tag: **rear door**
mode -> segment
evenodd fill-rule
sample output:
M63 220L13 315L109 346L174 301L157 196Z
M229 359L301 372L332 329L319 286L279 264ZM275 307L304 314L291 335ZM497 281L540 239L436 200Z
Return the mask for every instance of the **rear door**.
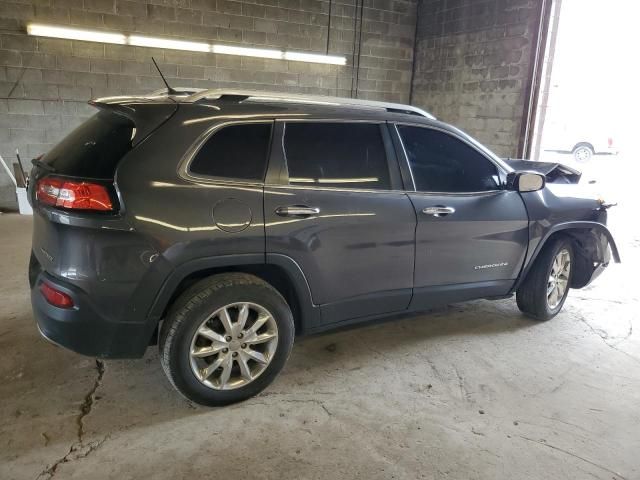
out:
M411 202L402 189L398 165L385 122L328 121L277 121L272 156L265 193L266 253L288 255L300 266L308 281L314 303L321 306L322 323L331 323L406 309L411 299L413 278L415 215Z
M415 286L412 308L423 308L438 304L480 297L506 294L517 277L523 262L528 242L528 218L524 203L517 192L501 189L503 173L495 162L465 139L451 132L425 126L398 124L396 132L402 158L401 167L409 172L410 181L415 185L415 191L409 194L417 215L416 244Z

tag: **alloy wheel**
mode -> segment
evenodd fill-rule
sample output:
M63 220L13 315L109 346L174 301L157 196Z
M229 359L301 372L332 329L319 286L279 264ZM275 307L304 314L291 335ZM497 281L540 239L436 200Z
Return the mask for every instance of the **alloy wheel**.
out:
M547 285L547 303L550 309L555 309L562 301L568 286L569 278L571 267L571 260L569 251L565 248L562 248L556 255L553 261L552 266Z
M192 372L201 383L210 388L217 390L229 390L242 387L250 383L263 373L273 358L278 344L278 331L276 322L272 314L264 307L254 303L242 302L227 305L217 310L200 325L193 336L189 352Z

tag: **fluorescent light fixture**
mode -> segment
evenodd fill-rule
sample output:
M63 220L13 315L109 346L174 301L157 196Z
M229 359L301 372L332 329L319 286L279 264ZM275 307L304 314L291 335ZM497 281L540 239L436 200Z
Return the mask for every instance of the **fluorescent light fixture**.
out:
M213 44L211 49L213 53L254 57L276 59L283 59L283 52L279 50L251 48Z
M359 183L376 182L380 181L378 177L364 177L360 178L321 178L317 179L317 183Z
M297 61L317 63L322 63L340 65L346 65L346 57L326 55L297 52L286 51L284 54L284 59L292 61Z
M289 182L294 183L316 183L316 181L314 178L298 177L289 177Z
M313 183L340 184L359 183L376 182L380 179L376 177L350 178L318 178L318 179L303 177L289 177L290 182L299 183Z
M28 35L67 39L116 44L127 44L127 39L126 35L118 33L111 33L99 31L78 29L38 24L30 24L26 27Z
M135 35L130 35L128 38L128 44L131 45L143 47L158 48L190 51L205 52L209 52L210 48L209 44L202 42L194 42L159 38Z
M346 57L280 50L223 45L155 37L94 30L88 30L32 23L27 26L28 35L56 38L146 47L199 52L210 52L216 54L233 55L293 61L340 65L346 65Z

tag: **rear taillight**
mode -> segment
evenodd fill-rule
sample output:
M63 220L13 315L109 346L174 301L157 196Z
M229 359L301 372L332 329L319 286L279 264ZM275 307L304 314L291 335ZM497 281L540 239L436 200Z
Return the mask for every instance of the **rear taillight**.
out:
M85 181L69 180L56 177L46 177L39 180L37 184L36 197L43 204L69 209L82 210L107 211L113 211L114 209L110 194L106 186L101 184Z
M72 308L74 305L72 298L67 294L57 289L45 282L42 282L39 287L40 291L47 302L52 305L61 308Z
M613 145L613 139L614 138L610 137L608 139L608 146L610 149Z

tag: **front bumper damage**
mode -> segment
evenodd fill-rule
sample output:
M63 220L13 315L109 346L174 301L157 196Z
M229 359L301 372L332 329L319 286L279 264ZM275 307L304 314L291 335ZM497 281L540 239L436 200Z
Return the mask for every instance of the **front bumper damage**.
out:
M569 233L574 239L579 248L575 251L576 257L576 268L571 283L571 288L582 288L588 285L598 278L610 263L612 258L616 263L620 263L620 256L616 245L611 234L607 228L602 225L600 227L578 233L573 231Z

